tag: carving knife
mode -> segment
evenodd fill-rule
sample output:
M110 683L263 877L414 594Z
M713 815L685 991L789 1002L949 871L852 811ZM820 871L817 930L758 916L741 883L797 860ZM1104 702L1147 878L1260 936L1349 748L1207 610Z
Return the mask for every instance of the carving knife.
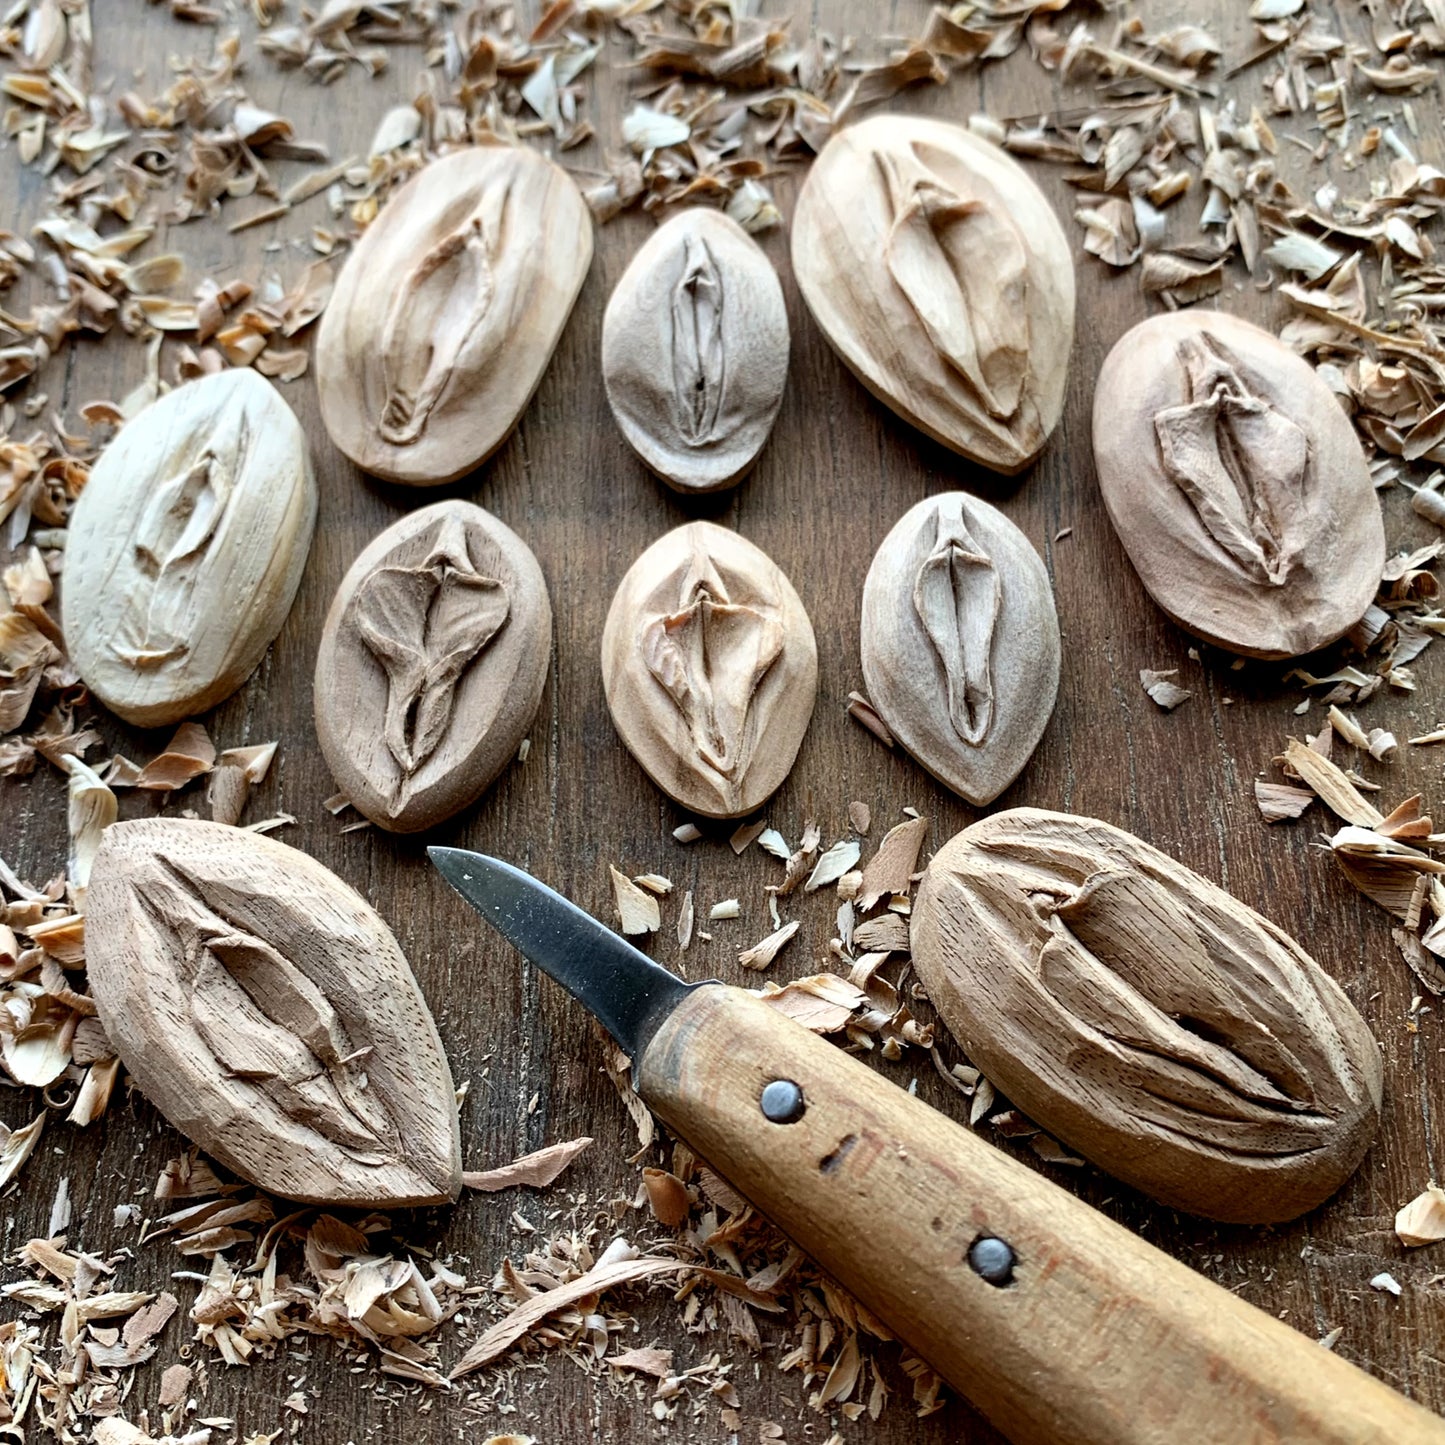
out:
M636 1090L668 1126L1015 1442L1078 1445L1337 1445L1445 1445L1445 1422L1291 1328L1199 1275L744 990L715 982L685 983L537 879L505 862L459 849L432 847L429 855L451 886L523 954L592 1011L632 1060Z

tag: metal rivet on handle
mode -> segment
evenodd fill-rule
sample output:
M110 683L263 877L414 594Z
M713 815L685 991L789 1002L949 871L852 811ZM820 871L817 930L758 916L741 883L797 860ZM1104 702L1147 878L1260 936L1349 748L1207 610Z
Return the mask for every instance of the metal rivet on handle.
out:
M803 1116L806 1106L801 1088L794 1082L784 1079L770 1081L764 1088L760 1098L761 1113L771 1122L782 1124L794 1123Z
M981 1236L970 1246L967 1257L970 1267L986 1282L1001 1287L1012 1282L1016 1257L1010 1245L999 1237Z

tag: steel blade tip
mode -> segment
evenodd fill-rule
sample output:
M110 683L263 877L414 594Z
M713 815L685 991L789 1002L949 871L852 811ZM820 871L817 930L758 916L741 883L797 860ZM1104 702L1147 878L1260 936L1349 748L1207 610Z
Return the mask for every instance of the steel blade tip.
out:
M660 1023L693 987L647 957L612 930L530 874L502 860L459 848L428 846L428 856L450 886L517 949L588 1008L630 1056L636 1058Z

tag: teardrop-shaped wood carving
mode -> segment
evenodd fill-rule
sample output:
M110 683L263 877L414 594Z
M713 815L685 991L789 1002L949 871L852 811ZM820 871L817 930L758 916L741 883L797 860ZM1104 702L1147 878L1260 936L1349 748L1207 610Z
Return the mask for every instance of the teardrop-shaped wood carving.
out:
M890 531L873 558L864 586L859 646L869 698L899 743L927 770L972 803L991 802L1021 771L1043 734L1055 703L1060 667L1060 635L1049 578L1041 558L1021 531L999 510L962 492L934 495L910 509Z
M686 808L708 817L732 818L754 811L778 788L792 767L811 716L816 691L817 657L814 634L801 600L784 574L758 547L733 532L708 522L693 522L664 535L641 555L623 578L609 609L602 640L602 668L609 709L623 741L657 785Z
M1382 1090L1380 1050L1346 995L1293 939L1222 889L1130 834L1095 819L1019 808L987 817L950 839L929 865L912 914L912 957L930 998L973 1063L1028 1117L1102 1168L1173 1207L1227 1221L1261 1223L1294 1218L1326 1199L1356 1169L1378 1127Z
M455 1199L460 1187L460 1144L452 1077L431 1016L402 951L384 922L353 890L308 855L247 830L199 821L147 819L114 824L104 833L87 894L87 971L100 1019L136 1084L174 1126L226 1167L270 1192L306 1202L362 1206L433 1204Z
M692 209L673 216L639 250L609 299L603 326L603 375L611 408L627 440L651 469L680 491L709 491L732 485L752 466L770 431L781 402L788 367L789 333L783 295L775 270L755 241L728 216L710 209Z
M1379 502L1356 433L1335 398L1309 365L1265 330L1225 314L1193 311L1157 316L1133 328L1114 346L1099 376L1094 409L1094 448L1101 490L1113 524L1141 580L1160 607L1185 629L1232 652L1280 659L1311 652L1335 640L1357 622L1375 596L1386 553Z
M792 237L792 263L804 298L827 339L864 384L897 413L941 443L996 470L1013 474L1032 462L1059 419L1073 331L1074 277L1070 246L1054 211L1025 172L1001 150L954 124L912 116L884 114L835 133L811 168L796 208Z
M429 164L390 199L343 267L319 328L315 370L323 420L334 442L363 469L392 481L422 486L450 481L479 465L507 438L541 379L586 275L592 254L592 224L585 205L571 177L540 153L526 146L492 143L455 151Z
M475 801L513 758L539 707L550 661L551 611L545 579L530 549L509 527L475 504L453 499L414 512L387 529L363 551L341 582L323 628L314 681L315 718L322 751L339 786L358 809L380 826L404 833L431 827Z
M256 667L289 614L310 545L318 499L302 429L276 388L249 368L237 368L187 383L153 403L128 422L103 452L70 516L63 577L62 619L71 659L94 695L119 716L142 727L162 726L207 710L234 692Z

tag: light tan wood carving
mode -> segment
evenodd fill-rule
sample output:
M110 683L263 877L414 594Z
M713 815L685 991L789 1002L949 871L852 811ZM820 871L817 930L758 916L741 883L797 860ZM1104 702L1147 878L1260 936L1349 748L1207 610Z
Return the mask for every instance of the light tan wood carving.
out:
M1268 659L1304 654L1334 641L1358 621L1375 596L1386 551L1379 502L1355 431L1335 398L1309 365L1269 333L1229 315L1192 311L1155 317L1133 328L1114 346L1099 376L1094 409L1094 450L1101 488L1111 519L1144 585L1162 609L1188 631L1232 651Z
M513 531L479 506L452 499L417 511L388 528L362 552L339 586L323 629L314 682L315 719L323 752L339 786L357 808L379 825L401 833L427 829L475 801L512 759L537 712L549 670L552 616L545 579L530 549Z
M602 639L602 669L609 707L620 736L657 785L685 807L708 817L731 818L751 812L773 793L791 770L811 716L816 691L817 655L813 631L802 602L783 572L754 543L709 522L693 522L664 535L641 555L622 579L609 610Z
M912 915L912 958L931 999L974 1064L1031 1119L1105 1170L1176 1208L1228 1221L1260 1223L1294 1218L1325 1200L1357 1168L1377 1129L1383 1088L1379 1048L1346 995L1293 939L1225 891L1127 832L1090 818L1019 808L988 817L953 837L930 863Z
M258 834L218 823L146 818L107 828L93 868L87 902L87 970L100 1019L136 1084L173 1125L219 1162L268 1191L303 1201L360 1206L430 1204L454 1199L460 1188L460 1146L452 1078L427 1005L389 928L352 889L306 854Z
M845 128L831 139L808 173L796 210L792 236L792 263L806 303L830 343L865 385L906 420L952 449L1005 473L1017 473L1035 458L1059 419L1073 331L1074 283L1072 252L1056 215L1025 171L999 149L951 122L885 114Z
M773 267L755 241L727 215L711 209L691 209L671 217L640 249L610 297L603 323L602 364L609 402L625 437L649 467L680 491L709 491L732 485L751 467L766 440L780 405L788 366L789 332L782 290Z
M497 142L468 147L432 162L397 192L363 236L343 268L322 320L316 349L316 373L323 420L335 443L363 469L392 481L422 486L450 481L481 464L511 432L540 380L586 275L592 254L592 225L582 196L564 171L534 149Z
M1048 574L1040 557L1023 533L998 509L957 491L931 497L911 508L889 532L874 557L864 585L860 639L862 665L870 699L897 741L932 774L976 805L990 802L1017 777L1042 736L1055 703L1060 667L1059 629Z
M70 517L63 575L62 620L71 659L93 693L113 711L138 726L157 727L205 711L235 691L257 666L288 615L309 549L316 511L316 492L301 426L274 386L247 367L188 382L152 404L127 423L101 455Z

